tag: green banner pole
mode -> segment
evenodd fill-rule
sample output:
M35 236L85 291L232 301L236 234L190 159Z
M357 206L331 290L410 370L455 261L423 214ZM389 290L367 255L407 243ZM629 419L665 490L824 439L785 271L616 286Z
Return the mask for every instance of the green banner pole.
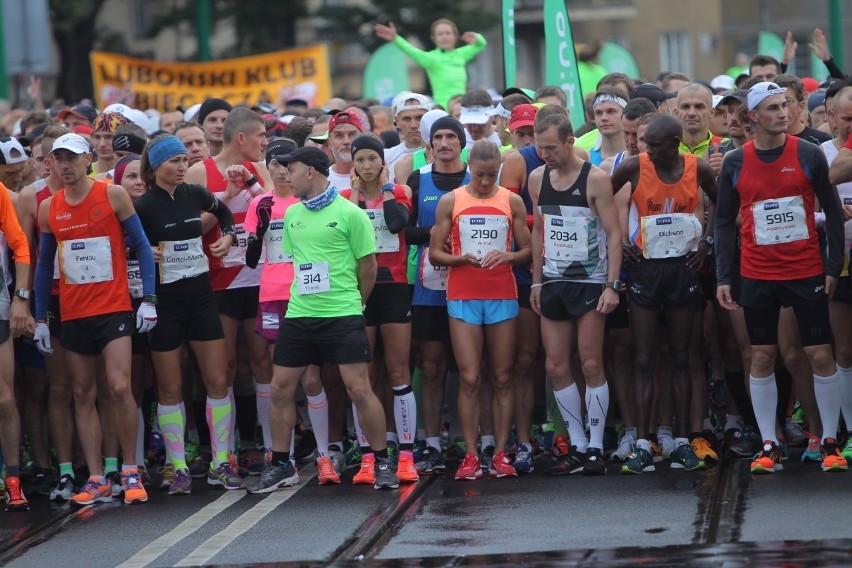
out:
M7 65L5 47L5 32L3 14L3 0L0 0L0 98L5 99L9 99L9 79L7 71Z
M844 69L844 62L845 58L844 47L844 32L842 22L843 13L841 0L830 0L829 5L829 46L830 52L835 62L840 69Z
M504 70L504 88L516 86L516 72L517 68L516 59L515 31L514 12L514 0L502 0L503 42Z
M546 47L546 66L545 79L547 84L559 86L565 91L567 98L567 107L570 114L572 125L578 127L586 122L580 80L568 13L565 6L564 0L544 0L545 43Z

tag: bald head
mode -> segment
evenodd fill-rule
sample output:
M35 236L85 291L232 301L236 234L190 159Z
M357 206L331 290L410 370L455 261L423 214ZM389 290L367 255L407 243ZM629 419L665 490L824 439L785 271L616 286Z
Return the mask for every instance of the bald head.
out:
M677 99L678 105L684 99L688 97L695 97L697 96L705 99L709 108L711 106L712 98L712 93L706 86L700 83L690 83L681 89L678 93Z
M835 103L844 102L852 102L852 86L845 86L838 91L834 97Z
M655 138L671 140L675 138L680 139L683 133L682 126L677 119L670 115L657 114L652 116L647 126L646 135L654 135Z
M679 144L682 138L683 132L680 122L675 118L669 115L655 114L649 121L644 134L644 141L648 157L654 164L657 171L671 171L678 163L677 159Z

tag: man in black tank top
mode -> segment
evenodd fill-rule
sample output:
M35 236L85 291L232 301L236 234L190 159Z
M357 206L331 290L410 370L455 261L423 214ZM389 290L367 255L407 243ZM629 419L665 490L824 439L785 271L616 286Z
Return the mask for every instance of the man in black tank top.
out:
M546 165L530 173L529 190L534 209L532 290L530 300L532 307L541 317L542 340L546 354L546 368L552 382L553 390L572 442L570 454L559 456L557 464L547 473L555 475L583 472L591 475L607 473L603 455L603 435L609 403L609 390L603 371L602 351L606 315L618 305L622 284L617 280L608 281L608 275L618 276L621 262L621 231L608 174L575 156L573 148L573 131L567 115L551 115L536 119L535 132L536 144ZM587 387L585 393L590 425L590 439L586 439L580 394L572 374L569 348L576 340Z

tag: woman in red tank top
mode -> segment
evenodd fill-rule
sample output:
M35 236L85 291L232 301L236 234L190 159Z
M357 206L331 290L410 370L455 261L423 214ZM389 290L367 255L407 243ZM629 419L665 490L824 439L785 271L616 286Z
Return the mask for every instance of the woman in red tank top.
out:
M515 349L515 324L518 313L517 290L510 264L525 265L531 261L531 236L526 224L526 209L521 197L496 184L500 163L499 149L492 141L478 141L469 153L470 183L442 197L439 202L429 250L430 260L434 266L450 266L447 294L451 339L460 374L458 407L466 448L476 448L480 419L479 392L483 349L487 342L493 389L492 409L494 432L493 460L483 464L474 452L468 451L456 474L456 479L478 479L486 468L492 477L515 477L517 473L505 451L512 420L513 396L511 380ZM483 440L483 457L492 444ZM451 253L445 250L448 238L451 242ZM511 239L515 240L516 250L512 252Z
M387 165L384 160L384 149L380 140L372 135L362 135L354 140L351 148L355 173L350 189L343 190L341 194L363 209L369 217L375 233L377 249L377 280L364 311L371 348L375 351L377 328L381 331L384 348L384 363L393 393L395 422L399 445L400 456L397 474L401 482L417 482L418 475L413 456L414 435L417 421L416 402L412 388L409 367L411 336L410 298L406 272L408 251L404 230L411 212L411 190L407 186L390 184ZM370 369L371 381L375 387L378 376L378 367L375 360ZM361 446L369 445L356 418L356 428Z

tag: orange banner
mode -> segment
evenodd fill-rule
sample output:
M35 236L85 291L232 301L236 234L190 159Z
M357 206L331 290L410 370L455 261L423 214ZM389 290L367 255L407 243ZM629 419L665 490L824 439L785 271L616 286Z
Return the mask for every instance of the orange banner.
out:
M203 63L167 63L102 52L92 52L91 59L95 95L100 109L124 98L129 89L135 96L134 107L142 109L155 108L162 112L173 110L178 107L185 109L210 97L223 98L233 105L242 104L254 105L259 102L277 103L291 97L297 97L307 100L310 106L318 106L331 97L331 84L327 50L325 44L303 48Z

